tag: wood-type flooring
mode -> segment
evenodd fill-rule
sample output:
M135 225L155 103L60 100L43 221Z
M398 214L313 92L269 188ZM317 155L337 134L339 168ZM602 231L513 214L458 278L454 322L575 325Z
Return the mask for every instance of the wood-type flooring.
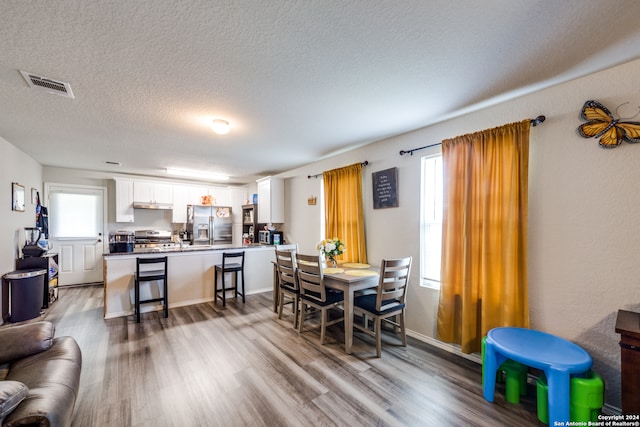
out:
M506 403L501 385L497 386L495 403L488 403L482 396L481 368L478 364L411 338L406 348L390 333L383 336L382 358L376 358L373 338L355 332L353 355L344 354L342 323L328 328L326 345L319 345L319 330L308 330L300 334L292 328L290 308L281 321L272 310L272 293L249 295L245 304L230 299L225 307L208 303L170 309L168 320L158 312L144 314L137 325L133 316L103 320L103 290L101 286L60 288L60 298L40 318L56 323L56 336L69 335L76 339L82 349L83 361L80 390L74 413L73 427L114 426L350 426L542 426L535 414L535 388L530 383L528 394L519 405Z

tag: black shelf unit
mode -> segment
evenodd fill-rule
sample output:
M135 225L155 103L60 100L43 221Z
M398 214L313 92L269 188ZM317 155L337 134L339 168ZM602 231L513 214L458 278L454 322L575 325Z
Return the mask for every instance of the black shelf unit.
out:
M242 205L242 235L249 234L249 238L251 241L251 243L256 243L259 223L257 222L258 214L257 208L258 208L257 204Z

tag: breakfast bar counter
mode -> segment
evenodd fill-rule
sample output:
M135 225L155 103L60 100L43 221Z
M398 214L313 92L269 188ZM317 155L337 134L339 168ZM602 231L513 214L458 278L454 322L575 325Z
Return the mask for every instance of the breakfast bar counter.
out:
M168 299L170 308L213 301L214 265L222 263L222 252L234 252L245 251L245 294L249 295L272 290L272 263L275 259L274 246L254 246L238 248L210 248L192 247L178 248L166 251L142 253L121 253L107 254L103 255L104 273L104 319L134 315L134 277L136 269L136 257L150 258L168 256ZM142 312L155 310L159 308L151 304L141 308Z

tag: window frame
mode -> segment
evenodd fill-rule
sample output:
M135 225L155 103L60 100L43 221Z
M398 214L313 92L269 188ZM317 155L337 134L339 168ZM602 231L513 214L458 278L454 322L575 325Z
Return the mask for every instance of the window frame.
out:
M440 278L426 277L426 271L428 268L425 260L427 247L426 224L426 214L427 204L425 200L427 196L426 175L427 171L426 162L436 159L440 159L440 170L442 174L442 153L440 148L439 150L421 157L421 172L420 195L420 286L433 289L439 290L441 286ZM439 202L441 210L443 206L443 177L441 174L440 179L440 188L435 188L437 183L433 184L431 192L435 199L439 190L440 198ZM442 210L439 214L435 214L430 217L437 219L439 215L440 232L442 236ZM437 209L438 201L430 202L430 208ZM441 257L442 241L440 238L439 246L440 264L439 269L441 266Z

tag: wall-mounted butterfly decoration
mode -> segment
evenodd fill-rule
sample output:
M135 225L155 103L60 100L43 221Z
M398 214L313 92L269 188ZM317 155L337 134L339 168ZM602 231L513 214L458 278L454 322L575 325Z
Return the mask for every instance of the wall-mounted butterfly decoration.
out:
M584 138L600 138L599 143L600 147L607 148L615 148L624 140L630 143L636 143L640 142L640 122L625 121L636 117L639 113L627 119L616 119L607 108L598 102L593 100L589 100L584 104L579 118L588 121L577 128L577 132Z

